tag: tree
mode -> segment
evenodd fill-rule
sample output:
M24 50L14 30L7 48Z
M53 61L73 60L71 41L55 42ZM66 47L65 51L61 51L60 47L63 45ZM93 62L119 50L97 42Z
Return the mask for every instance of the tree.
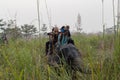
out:
M25 25L21 26L21 30L22 32L26 38L31 36L31 35L36 33L37 30L35 26L33 25L23 24Z
M16 20L11 20L13 19L9 20L8 20L7 24L8 28L13 28L17 27Z
M78 32L81 32L82 28L81 27L81 17L79 13L78 13L76 26Z
M9 20L8 20L6 24L7 26L7 27L4 31L8 36L10 38L15 40L16 39L21 37L21 29L19 27L18 25L17 27L16 20L11 20L13 19Z
M2 20L4 19L0 19L0 33L1 31L0 36L0 45L4 43L8 43L6 35L4 31L5 31L6 22L4 21Z
M3 25L4 27L6 24L5 20L4 22L3 19L0 19L0 29L4 31Z
M42 30L44 33L47 29L46 24L43 24Z
M17 38L21 37L21 31L19 27L17 25L14 19L13 21L12 19L7 21L3 21L3 19L0 19L0 29L4 31L2 32L7 35L7 38L17 39Z
M20 28L16 27L14 28L6 28L4 32L8 35L8 37L15 40L16 39L21 37L22 36Z
M117 13L117 32L119 32L120 28L120 0L118 0L118 6L117 10L118 8Z
M6 23L2 20L4 19L0 19L0 26L4 26Z

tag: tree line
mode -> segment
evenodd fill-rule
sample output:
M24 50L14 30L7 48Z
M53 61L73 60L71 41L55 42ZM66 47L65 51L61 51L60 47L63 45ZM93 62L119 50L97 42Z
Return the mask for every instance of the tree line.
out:
M9 38L15 39L23 37L25 38L29 38L38 31L37 30L37 29L34 25L26 24L19 26L18 27L15 20L11 20L5 21L2 19L0 19L0 37L2 34L6 34L8 37Z

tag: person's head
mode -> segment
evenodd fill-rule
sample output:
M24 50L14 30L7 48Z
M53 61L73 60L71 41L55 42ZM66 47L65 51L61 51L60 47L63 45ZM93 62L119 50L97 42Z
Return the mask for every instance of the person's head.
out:
M52 29L52 32L54 32L54 26Z
M53 31L56 35L57 33L58 35L59 31L58 27L54 27L54 31Z
M64 33L65 31L65 26L62 26L60 30L60 32Z
M58 27L54 27L54 31L58 31Z
M69 26L68 24L66 27L66 28L68 31L70 27Z

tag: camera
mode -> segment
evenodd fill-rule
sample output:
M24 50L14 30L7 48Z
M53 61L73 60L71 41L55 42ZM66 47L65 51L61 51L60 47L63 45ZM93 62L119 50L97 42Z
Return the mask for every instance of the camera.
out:
M52 35L52 33L47 33L47 35Z

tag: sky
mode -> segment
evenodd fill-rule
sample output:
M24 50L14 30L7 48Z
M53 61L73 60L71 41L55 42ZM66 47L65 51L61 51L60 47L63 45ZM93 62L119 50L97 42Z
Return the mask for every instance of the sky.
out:
M86 33L102 31L102 0L46 0L47 4L47 8L46 9L45 0L39 0L40 8L40 21L41 25L44 24L50 25L49 24L50 20L49 20L51 16L51 24L52 26L56 25L59 27L63 26L64 25L70 25L70 29L71 31L75 31L75 25L77 21L77 18L78 12L81 16L81 28L83 29L82 31L86 32ZM16 16L17 23L18 25L29 24L33 24L37 26L37 0L0 0L0 19L8 20L11 19L15 19ZM112 0L104 0L104 22L107 28L113 26L113 14L112 9L113 11L112 4ZM117 14L116 10L117 8L117 0L115 0L115 14Z

